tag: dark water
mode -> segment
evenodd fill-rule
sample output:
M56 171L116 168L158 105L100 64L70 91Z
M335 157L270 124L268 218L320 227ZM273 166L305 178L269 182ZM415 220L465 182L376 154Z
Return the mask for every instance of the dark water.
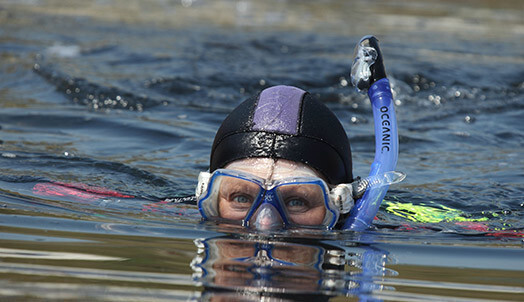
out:
M76 1L0 1L0 294L3 300L96 300L108 301L221 300L287 300L438 301L521 300L524 293L523 278L524 180L524 30L522 1L473 2L375 1ZM366 175L375 152L370 101L347 85L353 47L361 36L372 33L379 37L395 95L400 137L399 170L406 172L409 178L390 190L373 229L365 233L282 234L267 238L202 222L194 205L173 203L171 198L193 194L198 172L206 169L213 136L223 118L242 100L268 86L279 84L295 85L314 93L339 116L352 142L355 175ZM49 195L41 188L53 184L60 194Z

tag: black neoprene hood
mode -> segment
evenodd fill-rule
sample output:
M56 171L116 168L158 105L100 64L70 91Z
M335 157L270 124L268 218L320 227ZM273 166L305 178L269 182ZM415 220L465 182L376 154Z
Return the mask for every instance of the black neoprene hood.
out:
M225 167L229 163L239 159L259 157L265 157L290 160L300 162L312 167L321 173L330 184L348 183L353 180L352 171L352 164L350 144L345 131L340 122L333 112L322 103L316 100L308 93L298 88L290 86L275 86L266 89L256 96L248 99L235 108L223 122L216 134L211 152L210 165L210 171Z

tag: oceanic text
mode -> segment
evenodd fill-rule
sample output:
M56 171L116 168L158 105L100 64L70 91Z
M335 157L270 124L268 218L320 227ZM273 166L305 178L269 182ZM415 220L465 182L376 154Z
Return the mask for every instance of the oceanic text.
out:
M389 110L387 106L382 106L380 109L381 113L382 111L381 118L381 126L382 126L381 130L382 140L381 146L381 150L382 154L385 151L390 151L391 137L391 130L390 125L391 127L390 117L388 112Z

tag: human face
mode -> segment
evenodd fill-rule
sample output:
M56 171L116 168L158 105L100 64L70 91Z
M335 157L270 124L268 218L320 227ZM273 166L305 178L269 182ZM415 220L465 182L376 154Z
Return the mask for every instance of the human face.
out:
M226 166L226 169L236 170L249 173L264 179L268 182L291 177L321 177L318 173L309 167L301 163L283 159L261 158L247 158L232 162ZM322 223L326 214L326 208L322 202L315 202L323 199L322 192L320 192L310 185L303 185L299 186L285 186L282 190L283 195L297 197L293 199L286 200L286 207L293 223L301 225L318 225ZM246 199L237 197L231 198L224 194L220 194L218 205L220 217L228 219L238 220L246 217ZM257 188L249 185L243 187L251 193L256 192ZM234 182L227 185L242 186L239 182ZM306 202L306 200L317 200L314 202Z
M334 209L329 197L329 188L316 171L303 164L285 160L278 160L266 158L257 158L255 159L245 159L233 162L224 169L217 170L213 173L202 173L208 177L202 190L206 190L205 194L199 195L199 206L204 218L220 217L229 220L243 221L243 225L266 229L287 225L316 226L321 225L331 227L338 217L338 212Z

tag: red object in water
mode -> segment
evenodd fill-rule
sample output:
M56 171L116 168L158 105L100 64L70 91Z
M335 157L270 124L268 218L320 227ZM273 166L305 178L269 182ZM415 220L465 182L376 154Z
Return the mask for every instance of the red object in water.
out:
M90 186L84 184L78 183L66 183L54 182L52 183L38 183L34 185L33 189L33 193L38 195L47 196L53 196L70 197L87 201L97 200L103 198L109 197L126 198L135 198L131 195L126 195L115 191L100 187Z
M481 232L485 232L489 230L488 226L484 223L480 222L467 221L463 221L461 222L455 222L455 224L460 226L467 230L472 230Z

